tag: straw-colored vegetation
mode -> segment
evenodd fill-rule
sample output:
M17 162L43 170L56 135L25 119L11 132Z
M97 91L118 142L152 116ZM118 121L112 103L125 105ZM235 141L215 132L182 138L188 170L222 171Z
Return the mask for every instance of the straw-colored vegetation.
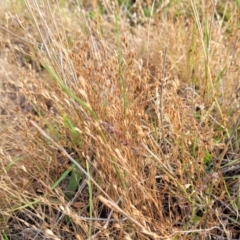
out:
M0 2L0 97L0 162L1 166L0 183L0 226L2 239L184 239L239 239L240 235L240 184L239 180L240 166L240 132L239 89L240 63L239 53L240 1L175 0L171 1L143 1L117 0L113 1L41 0L4 1Z

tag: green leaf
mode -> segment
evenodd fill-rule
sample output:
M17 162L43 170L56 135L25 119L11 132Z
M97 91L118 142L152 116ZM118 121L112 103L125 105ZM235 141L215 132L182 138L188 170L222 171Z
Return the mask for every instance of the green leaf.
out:
M68 175L74 168L75 165L73 163L60 177L53 185L51 188L53 191L63 180L64 179L65 179Z
M73 197L78 188L80 180L82 179L82 174L79 169L74 166L73 170L72 171L70 176L68 188L68 192L65 195L67 198L68 199L74 198Z
M194 224L196 224L203 218L199 216L194 216L193 219L192 219Z
M240 0L236 0L236 4L238 9L240 9Z
M146 17L150 18L151 16L151 12L149 8L150 7L144 7L143 11L144 9L144 13L145 17Z
M212 159L212 155L211 154L207 152L204 157L204 162L205 164L209 164Z
M222 78L225 72L226 68L225 66L220 72L217 77L215 84L218 83L219 83L219 82Z

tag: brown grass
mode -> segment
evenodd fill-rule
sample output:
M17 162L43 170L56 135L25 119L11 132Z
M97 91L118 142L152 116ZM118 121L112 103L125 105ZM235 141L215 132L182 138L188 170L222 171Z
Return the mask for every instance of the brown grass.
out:
M0 185L0 221L2 239L239 239L240 234L239 219L239 162L240 157L239 130L239 21L239 7L236 2L220 1L215 5L208 1L146 1L131 3L127 9L126 1L109 1L86 1L82 6L74 1L31 1L25 0L3 5L6 13L1 15L0 84L1 95L0 135L1 172Z

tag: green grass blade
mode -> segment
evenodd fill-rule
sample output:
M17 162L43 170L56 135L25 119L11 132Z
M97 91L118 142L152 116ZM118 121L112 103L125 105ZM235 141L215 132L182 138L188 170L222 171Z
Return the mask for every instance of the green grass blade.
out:
M119 25L119 20L117 15L115 15L116 30L118 45L118 62L119 70L122 86L122 91L123 105L124 119L126 116L127 100L126 85L125 78L123 70L123 59L121 45L121 41Z
M65 85L52 69L47 63L45 66L45 68L48 72L54 79L57 82L64 92L65 92L73 99L77 102L84 108L88 111L89 111L92 116L96 119L98 119L97 115L91 107L84 101L80 99Z

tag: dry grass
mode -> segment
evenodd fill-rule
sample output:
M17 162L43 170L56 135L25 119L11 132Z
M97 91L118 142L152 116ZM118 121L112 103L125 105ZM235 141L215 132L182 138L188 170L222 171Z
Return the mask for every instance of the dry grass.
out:
M81 5L74 1L34 1L24 0L5 4L1 9L0 69L1 111L0 141L1 167L0 190L0 215L2 239L239 239L240 233L239 219L240 195L239 175L240 169L239 118L239 2L218 1L216 6L209 1L139 1L86 1Z

